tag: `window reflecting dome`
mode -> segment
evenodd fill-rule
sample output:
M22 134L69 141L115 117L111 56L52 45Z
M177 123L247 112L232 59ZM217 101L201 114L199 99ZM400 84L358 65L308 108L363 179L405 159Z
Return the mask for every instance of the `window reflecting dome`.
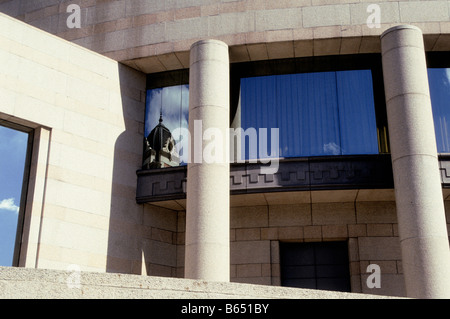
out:
M154 168L158 168L176 166L180 166L180 160L175 145L175 141L170 130L163 124L162 113L160 116L159 122L146 138L145 153L143 167L144 165L144 169Z

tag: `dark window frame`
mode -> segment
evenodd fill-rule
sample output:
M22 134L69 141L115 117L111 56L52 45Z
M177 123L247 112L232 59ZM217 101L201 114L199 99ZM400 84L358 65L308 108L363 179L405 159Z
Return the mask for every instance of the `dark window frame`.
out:
M445 51L439 52L433 51L435 52L426 52L426 63L428 68L450 68L450 50L449 52Z
M170 86L189 84L189 69L182 69L178 70L160 72L156 73L148 74L146 80L146 90L148 90Z

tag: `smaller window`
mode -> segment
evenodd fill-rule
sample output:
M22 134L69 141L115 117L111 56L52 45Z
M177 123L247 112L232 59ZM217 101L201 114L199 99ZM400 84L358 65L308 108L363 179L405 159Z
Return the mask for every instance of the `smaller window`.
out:
M28 177L32 136L32 130L14 124L2 122L0 126L0 165L0 266L18 266L19 262L20 245L22 236L25 200L27 191Z
M188 129L189 95L188 70L178 70L155 75L148 75L147 80L146 109L145 114L144 150L143 169L169 167L186 165L188 158L188 140L183 138L184 134Z
M183 165L187 164L187 140L183 140L181 132L178 128L188 130L189 92L189 87L187 84L153 89L147 91L146 104L145 131L145 143L146 141L144 160L144 165L148 168L154 168L169 167ZM175 145L178 145L180 149L176 149Z
M347 292L351 292L350 281L349 266L347 242L327 242L305 243L280 243L280 258L281 286L326 290L341 291Z

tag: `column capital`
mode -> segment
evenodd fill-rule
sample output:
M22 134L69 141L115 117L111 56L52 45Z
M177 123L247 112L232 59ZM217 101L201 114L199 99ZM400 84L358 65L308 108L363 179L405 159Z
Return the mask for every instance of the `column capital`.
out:
M190 48L191 50L196 46L206 44L216 44L221 45L227 47L229 46L224 42L220 40L212 39L202 39L204 40L200 40L193 43Z
M411 25L399 25L392 27L384 31L380 36L380 38L382 38L387 35L387 34L391 32L400 30L405 29L412 29L418 31L422 33L422 30L419 28L415 26Z

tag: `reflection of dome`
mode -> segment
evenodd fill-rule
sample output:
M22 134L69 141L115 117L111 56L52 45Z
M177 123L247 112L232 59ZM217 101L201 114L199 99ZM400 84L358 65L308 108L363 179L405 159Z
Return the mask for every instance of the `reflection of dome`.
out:
M172 135L170 131L163 123L162 114L159 119L159 123L150 133L146 139L146 143L144 160L143 164L144 168L157 168L175 166L179 166L180 161L175 146L175 142Z
M166 144L168 140L173 140L172 135L169 129L163 124L162 123L162 115L159 120L159 124L151 131L147 138L150 147L156 151L163 149ZM173 148L173 144L169 142L169 151Z

